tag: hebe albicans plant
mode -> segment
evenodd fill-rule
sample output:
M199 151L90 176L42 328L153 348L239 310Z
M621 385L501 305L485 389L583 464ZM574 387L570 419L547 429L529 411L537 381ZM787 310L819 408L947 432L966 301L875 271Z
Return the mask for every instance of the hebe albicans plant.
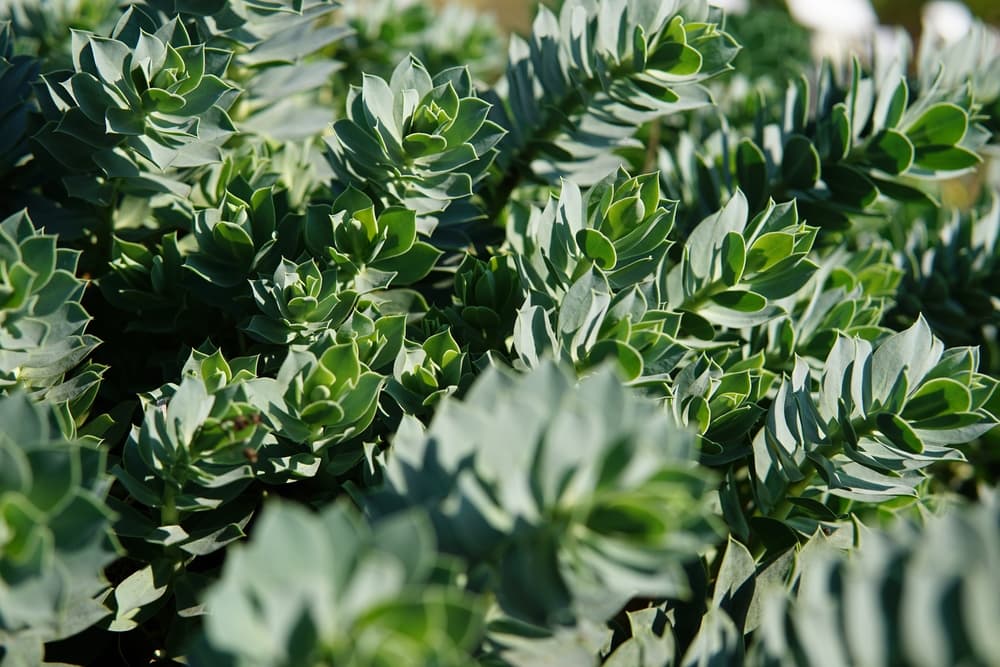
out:
M539 10L529 35L506 38L475 12L401 0L150 0L67 2L12 0L0 9L0 665L395 666L1000 665L1000 501L996 500L1000 439L1000 216L996 129L1000 124L1000 37L980 24L961 42L875 50L844 64L810 62L802 33L780 10L731 18L702 0L570 0Z

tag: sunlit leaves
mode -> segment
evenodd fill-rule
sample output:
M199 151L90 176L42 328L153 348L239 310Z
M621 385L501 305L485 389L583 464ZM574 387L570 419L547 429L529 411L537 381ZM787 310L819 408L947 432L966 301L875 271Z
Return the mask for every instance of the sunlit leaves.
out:
M298 265L283 259L272 276L262 278L252 283L254 299L261 313L252 317L247 326L248 333L261 340L276 343L308 342L323 331L347 320L358 294L352 290L342 290L338 284L336 268L321 270L314 260L308 260Z
M81 304L85 283L74 275L78 254L70 249L58 249L56 236L43 234L36 230L27 214L21 212L0 222L0 394L18 386L58 404L67 404L75 416L82 417L89 408L98 390L103 368L93 365L82 369L73 377L70 372L80 365L100 342L96 337L84 333L90 318Z
M499 579L497 593L503 608L513 615L541 623L578 618L604 619L632 595L682 595L687 586L681 565L695 547L712 533L702 495L707 479L691 460L693 439L652 403L629 394L607 370L585 379L579 386L554 365L547 364L520 379L495 371L478 381L464 401L444 401L426 434L410 421L398 436L385 474L387 483L370 501L379 513L420 505L430 511L443 547L494 568ZM524 475L510 475L512 469L524 470Z
M686 3L681 14L679 3L635 2L586 3L576 0L564 3L558 16L543 6L536 17L529 40L512 39L503 97L504 125L512 131L501 146L500 164L518 170L488 196L493 198L510 196L508 189L518 178L534 174L551 181L565 175L581 185L595 184L623 162L609 150L628 144L635 125L669 114L707 105L708 97L704 82L726 70L739 49L732 38L720 29L704 2ZM495 212L507 202L496 200L490 203Z
M757 72L722 27L738 25L702 0L567 0L556 13L542 7L527 38L512 37L506 74L487 19L408 0L334 3L329 0L136 0L125 7L16 0L13 27L0 27L0 220L0 245L0 660L5 664L156 662L202 665L681 665L802 662L991 662L991 535L964 518L926 524L931 540L869 533L904 518L921 522L961 498L983 504L996 480L998 220L993 172L980 166L997 124L996 44L981 28L954 45L925 46L915 70L903 49L797 76L802 49L785 49L780 9L763 16L769 63L780 53L782 72ZM815 557L824 540L857 556ZM108 522L123 551L110 566Z
M494 147L505 133L501 127L487 118L491 105L476 96L469 72L461 68L446 69L432 77L417 59L409 57L399 63L388 82L377 76L365 75L360 86L353 87L347 101L347 117L335 123L335 136L329 140L331 165L343 184L353 184L389 205L400 204L425 215L443 212L453 200L471 197L473 185L483 178L496 153Z
M236 88L224 79L231 54L199 43L193 43L184 25L175 18L152 32L146 32L142 14L134 10L128 13L111 38L77 32L73 46L73 72L46 75L40 103L48 122L37 139L52 157L73 171L103 175L141 193L160 192L187 193L187 186L165 175L173 168L210 164L219 159L219 147L235 129L226 111L235 99ZM96 202L106 201L107 191L92 185L83 189L73 188L81 198Z
M997 418L986 409L997 381L976 371L977 354L968 348L945 349L922 319L908 329L872 343L864 339L839 336L824 363L822 373L812 376L804 360L798 359L791 377L781 386L768 413L766 424L754 439L754 458L759 480L758 497L763 506L772 507L785 484L819 484L835 495L871 503L892 497L915 494L922 477L916 472L937 461L963 458L956 446L974 439L996 426Z
M292 504L274 504L267 509L252 543L234 549L218 585L209 592L208 601L214 611L206 623L204 642L193 651L192 664L210 666L223 659L237 665L321 664L330 661L345 665L397 664L415 667L428 664L463 666L482 631L483 606L476 598L435 572L434 537L425 517L420 512L397 516L370 527L351 507L339 503L316 516ZM242 634L249 628L257 628L250 637Z
M781 586L763 586L761 623L748 665L821 665L831 661L858 664L884 664L896 661L912 664L926 664L970 662L986 664L1000 657L1000 649L988 625L978 621L996 614L995 597L986 592L996 590L998 527L996 502L988 500L985 507L955 508L943 516L929 518L924 526L902 525L886 533L864 533L859 548L848 557L828 544L811 545L800 553L795 594L788 595ZM826 638L821 649L816 637Z

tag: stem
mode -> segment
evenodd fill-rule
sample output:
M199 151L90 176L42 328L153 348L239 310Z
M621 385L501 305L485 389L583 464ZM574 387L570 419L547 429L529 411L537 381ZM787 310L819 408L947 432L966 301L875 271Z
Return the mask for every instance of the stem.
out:
M801 479L786 486L781 498L770 512L764 515L758 508L757 515L780 520L786 519L795 505L788 499L802 495L814 480L818 471L815 464L807 458L799 467ZM826 457L831 457L842 451L844 444L843 432L840 428L832 431L828 437L829 441L819 447L817 451ZM851 423L852 430L856 433L859 438L869 434L873 429L874 418L870 418Z
M164 525L175 525L179 523L179 514L176 505L176 489L173 484L168 482L165 486L164 495L164 502L161 508L161 523Z
M649 134L647 141L646 152L643 168L643 172L648 173L654 170L657 163L658 151L661 141L662 127L660 118L656 118L650 125Z
M488 218L491 223L495 222L507 204L513 192L521 182L532 174L530 165L545 145L564 128L563 119L576 116L586 110L590 100L602 88L601 79L592 77L581 84L568 90L566 94L547 107L558 111L550 114L543 123L527 136L522 145L515 148L511 160L502 173L502 177L497 185L484 194ZM630 71L631 56L608 72L608 78L614 79Z
M698 308L702 306L712 297L729 289L729 287L723 280L717 280L696 291L685 301L681 305L677 310L681 310L695 312Z
M513 192L530 169L526 169L519 158L515 158L510 169L505 172L503 178L487 199L487 215L490 223L494 223L510 199ZM534 152L526 148L524 154L530 162Z
M816 470L814 464L807 460L799 469L803 474L802 479L787 486L781 500L768 516L775 519L782 520L788 517L794 505L788 498L800 496L810 485L816 475Z

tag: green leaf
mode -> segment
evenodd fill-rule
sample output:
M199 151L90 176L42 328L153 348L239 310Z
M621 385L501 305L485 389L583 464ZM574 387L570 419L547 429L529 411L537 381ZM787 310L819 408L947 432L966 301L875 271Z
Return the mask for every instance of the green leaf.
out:
M824 161L837 162L847 157L850 151L852 143L852 136L850 118L845 103L836 103L830 111L828 117L823 119L819 124L817 139L818 152Z
M155 111L161 113L168 114L176 112L182 109L185 105L185 100L182 96L176 95L165 90L154 88L150 88L142 93L142 100L143 108L151 112Z
M739 142L736 152L736 168L738 183L746 195L751 208L755 210L763 204L766 195L768 182L768 172L765 156L759 147L749 139L745 138Z
M925 205L935 207L940 205L932 196L920 189L894 181L872 177L872 182L878 187L881 194L897 201L904 202L915 202Z
M717 608L710 608L702 619L701 626L680 663L681 667L710 667L739 664L743 662L744 647L741 633L727 613Z
M125 632L133 629L139 625L134 619L141 612L143 608L161 599L168 591L168 575L160 568L155 569L151 564L133 573L116 586L114 591L115 609L115 616L108 629L115 632Z
M942 414L967 412L971 408L972 398L968 389L961 382L948 378L937 378L923 384L908 399L902 415L907 421L915 421L932 418Z
M955 412L951 413L941 413L933 417L913 422L914 429L921 431L948 430L960 430L972 427L977 427L975 431L984 432L992 427L987 417L981 413L971 412ZM961 443L967 442L977 436L971 433L967 436L959 433L956 440L950 442Z
M416 241L405 254L376 262L372 265L382 271L394 272L395 276L392 281L393 286L411 285L428 275L434 267L443 252L430 244L422 241Z
M416 239L416 222L414 212L396 207L384 210L378 219L379 225L386 229L386 239L378 254L380 258L387 259L403 254L411 249Z
M786 523L773 518L762 516L757 516L750 519L752 534L766 547L767 551L773 554L781 553L798 543L798 538L794 530L789 527Z
M655 607L626 612L632 635L614 651L604 663L604 667L660 667L672 662L675 652L675 640L668 622L662 609ZM567 655L564 651L553 651L552 655Z
M955 171L967 169L977 166L983 161L976 153L960 146L925 146L917 148L914 161L917 166L934 171Z
M879 429L894 445L909 452L920 453L925 449L923 443L914 431L904 419L898 415L887 413L882 413L876 416L876 422Z
M442 131L441 135L446 140L448 147L470 141L483 125L491 107L489 103L478 98L468 97L460 100L458 110L453 120Z
M591 349L588 356L590 363L595 365L609 358L614 360L623 376L623 380L630 381L636 379L642 374L643 368L642 356L632 347L626 343L616 340L603 340L596 343Z
M820 174L820 156L813 144L808 138L796 134L789 137L784 146L781 166L783 179L791 188L808 189L814 186Z
M424 157L441 153L448 148L448 142L444 137L422 133L412 133L403 138L403 147L407 154L415 158Z
M905 77L900 77L898 85L894 88L885 87L879 96L874 114L875 128L891 129L896 128L903 117L909 98L909 92Z
M726 233L721 249L722 261L722 280L729 287L735 287L741 280L747 260L745 243L742 235L734 230Z
M676 42L666 42L651 54L647 55L646 64L647 69L662 71L675 76L689 76L698 73L702 66L702 56L698 51L690 46Z
M896 130L883 130L870 141L865 152L866 160L875 167L890 174L900 174L906 171L912 165L915 155L914 146L906 136Z
M715 581L712 602L713 606L725 610L741 628L752 599L755 587L756 563L748 549L741 543L729 537L721 565Z
M585 228L578 231L576 235L576 242L585 256L593 261L603 270L613 269L617 262L617 255L613 244L606 236L596 229Z
M759 312L767 307L767 299L760 295L750 291L736 290L731 290L712 296L711 301L723 307L740 312L749 313Z
M839 518L837 514L830 509L827 505L813 498L803 497L789 497L788 501L799 509L798 510L814 518L824 521L835 521Z
M369 121L376 129L383 128L385 133L398 144L402 141L401 131L396 122L394 114L394 96L388 84L385 80L377 76L364 74L362 84L362 96L365 114ZM382 137L386 136L382 132L378 132Z
M571 333L579 331L592 329L610 301L610 292L604 277L594 270L585 274L572 285L565 296L558 313L558 330L563 333Z
M685 333L701 340L708 341L714 340L716 331L711 322L696 313L688 311L682 312L681 331Z
M303 408L299 416L303 421L309 424L322 425L329 425L338 423L342 421L344 417L343 409L337 402L328 400L319 400L310 403Z
M953 146L959 143L965 135L968 124L968 116L963 109L954 104L948 103L940 103L930 107L913 123L906 130L906 134L918 149L929 145L946 146Z
M245 230L239 226L230 222L220 221L213 226L212 231L213 238L220 248L228 252L230 256L244 262L249 262L253 257L255 249L253 240Z
M826 166L823 172L823 178L832 192L835 202L853 208L862 210L873 204L879 194L878 188L866 175L854 167L842 164L831 164Z
M789 257L794 251L794 236L783 232L768 232L758 237L751 246L747 254L745 270L747 274L762 273L767 271Z

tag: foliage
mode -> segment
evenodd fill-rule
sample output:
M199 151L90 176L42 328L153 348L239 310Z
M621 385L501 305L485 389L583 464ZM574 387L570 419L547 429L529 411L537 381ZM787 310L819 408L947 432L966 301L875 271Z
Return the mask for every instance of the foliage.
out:
M604 620L633 596L677 595L687 587L680 565L714 536L706 507L708 479L694 464L691 434L678 428L655 404L623 393L616 377L608 370L587 378L574 387L573 380L554 365L547 364L519 379L493 369L479 380L463 402L447 402L438 411L425 434L411 417L401 426L394 442L394 454L385 469L386 482L370 502L376 515L392 514L404 508L423 507L433 520L443 551L463 556L471 566L496 569L498 603L507 614L543 624L562 623L578 618ZM511 464L525 471L523 476L508 475ZM547 583L538 581L541 571Z
M0 636L4 645L3 664L22 665L41 664L44 642L72 636L104 618L109 612L98 600L109 589L102 571L115 557L110 528L111 513L104 501L110 486L104 469L106 454L95 442L78 439L65 415L32 402L25 393L18 391L0 398L0 456L3 464L0 491L0 521L3 549L0 558Z
M86 283L75 276L78 252L57 246L57 237L37 231L26 213L10 216L0 224L0 313L0 387L9 388L19 386L52 404L69 404L71 412L82 418L94 399L103 369L92 363L79 367L100 342L96 337L84 333L90 319L80 302ZM78 367L77 372L67 379L68 374Z
M204 644L195 649L192 665L279 665L320 664L367 665L463 665L480 634L483 621L482 604L451 582L448 571L435 563L434 539L428 521L417 514L405 514L369 527L349 506L337 503L317 517L299 506L276 504L268 508L249 547L234 549L219 583L207 597L213 612L207 619ZM284 567L277 569L272 566L274 557L279 557Z
M846 65L810 62L804 28L772 33L791 18L779 10L733 19L703 0L567 0L539 10L529 35L507 37L476 11L407 0L135 0L131 2L15 0L0 10L0 664L419 665L994 664L996 603L1000 296L997 146L1000 37L981 24L959 43L878 43Z
M854 558L848 559L824 543L800 553L795 574L790 577L797 591L790 599L784 590L764 589L761 598L761 630L749 664L810 665L834 660L840 664L989 664L1000 658L1000 647L982 620L996 617L996 601L987 591L996 590L998 521L995 499L989 505L930 519L922 530L907 522L888 533L865 534ZM829 638L821 654L817 652L816 637ZM789 628L787 636L777 630L784 627Z

